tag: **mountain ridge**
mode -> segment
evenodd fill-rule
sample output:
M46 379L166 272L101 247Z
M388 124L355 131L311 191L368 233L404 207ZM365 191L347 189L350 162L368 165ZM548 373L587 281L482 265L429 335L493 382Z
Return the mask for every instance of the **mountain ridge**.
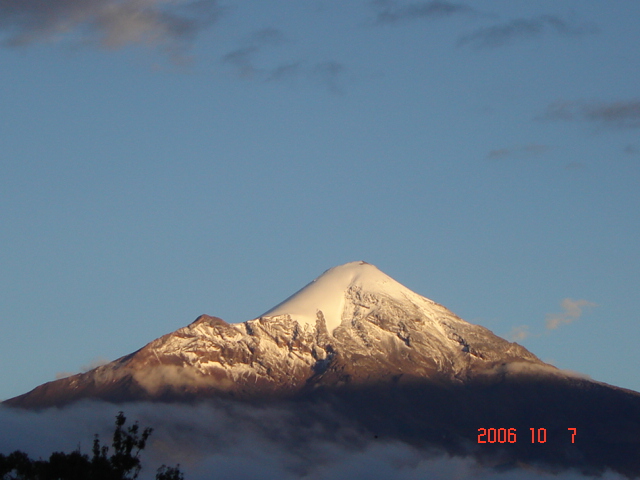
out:
M52 407L66 407L79 401L191 403L215 405L228 415L254 407L268 416L288 412L282 428L302 443L313 444L315 440L297 437L300 424L327 433L329 439L344 424L354 432L350 438L363 444L377 440L406 443L431 455L433 451L453 456L471 456L480 464L503 470L523 466L555 473L570 468L592 476L612 470L630 478L640 478L640 393L605 384L548 365L520 345L502 339L484 327L466 322L442 306L413 292L365 262L354 262L330 269L283 302L255 319L232 325L214 316L202 315L184 327L157 338L140 349L89 372L46 383L25 394L6 401L1 405L37 410ZM517 431L518 442L480 442L479 431ZM531 443L530 429L545 430L546 442Z
M66 404L85 397L116 401L142 399L220 395L241 398L256 396L291 396L321 387L338 387L348 384L394 383L421 380L463 382L502 363L520 362L547 372L559 372L519 345L502 339L483 327L465 322L443 306L412 291L368 263L360 261L348 263L328 270L291 296L257 318L236 324L230 324L217 317L202 315L188 325L152 341L137 351L88 372L45 384L25 394L6 401L8 405L31 407Z

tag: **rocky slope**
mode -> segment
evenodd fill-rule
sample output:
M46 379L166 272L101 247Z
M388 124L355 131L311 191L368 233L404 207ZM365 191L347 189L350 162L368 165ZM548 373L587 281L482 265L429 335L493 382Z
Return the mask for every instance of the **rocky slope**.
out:
M155 340L138 351L86 373L51 382L5 402L9 406L31 408L62 406L79 400L208 402L230 415L244 411L250 405L260 410L256 426L263 429L262 416L287 412L287 421L277 422L284 431L269 438L295 438L295 445L311 448L317 441L298 434L302 431L323 431L322 441L343 442L335 437L347 425L349 444L364 445L373 441L405 442L425 452L441 451L449 455L474 457L479 463L503 470L518 467L556 472L572 468L593 476L612 470L631 478L640 478L640 394L565 373L544 363L521 346L497 337L485 328L465 322L443 307L413 292L367 263L355 262L330 269L294 295L256 319L233 325L204 314L189 325ZM494 441L479 443L481 431L517 431L517 442ZM545 429L546 442L531 442L530 429ZM247 421L241 413L238 421Z
M354 262L330 269L291 297L258 318L239 324L229 324L218 318L203 315L187 326L153 341L138 351L88 372L45 384L26 394L7 401L11 405L33 407L64 404L84 397L116 400L189 398L204 395L219 395L243 398L264 395L281 397L302 394L319 387L389 383L403 383L427 379L433 382L464 382L485 372L505 371L505 364L513 368L559 373L521 346L498 337L485 328L465 322L444 307L413 292L366 262Z

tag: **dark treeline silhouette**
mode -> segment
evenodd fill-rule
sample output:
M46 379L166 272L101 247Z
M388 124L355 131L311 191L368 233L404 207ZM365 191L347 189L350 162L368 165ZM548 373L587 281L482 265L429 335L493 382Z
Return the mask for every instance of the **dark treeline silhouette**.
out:
M137 422L125 429L126 418L121 411L116 417L116 428L113 435L111 456L107 445L102 447L97 433L94 439L91 457L77 450L70 453L53 452L47 460L33 460L24 452L17 450L7 455L0 454L0 480L132 480L137 478L142 467L139 456L152 432L152 428L146 428L141 432ZM175 467L169 467L162 465L157 471L155 480L184 480L183 475L179 469L179 465Z

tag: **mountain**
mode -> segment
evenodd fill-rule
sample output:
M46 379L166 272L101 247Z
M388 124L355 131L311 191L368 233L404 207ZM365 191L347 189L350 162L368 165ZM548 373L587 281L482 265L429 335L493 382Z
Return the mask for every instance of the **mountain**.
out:
M28 393L7 401L9 405L31 407L65 404L83 398L97 398L114 401L189 398L220 395L238 398L261 396L291 397L322 387L407 383L428 379L434 382L462 383L471 378L507 365L515 365L520 369L541 369L552 372L557 369L544 363L520 345L503 340L483 327L467 323L442 306L413 292L368 263L353 262L330 269L286 300L257 318L240 324L229 324L216 317L202 315L189 325L153 341L138 351L90 371L45 384Z
M257 318L238 324L229 324L216 317L203 315L187 326L156 339L139 350L93 370L39 386L32 391L4 402L8 406L34 409L67 405L80 400L190 402L203 401L285 406L294 425L307 425L313 421L328 427L349 424L363 437L405 442L420 448L443 450L450 455L473 456L478 462L505 469L524 465L556 471L569 468L596 475L611 469L632 478L640 477L640 394L568 373L546 364L520 345L506 341L485 328L465 322L444 307L415 293L366 262L352 262L326 271L295 294ZM496 434L517 431L517 442ZM531 438L531 429L541 437Z

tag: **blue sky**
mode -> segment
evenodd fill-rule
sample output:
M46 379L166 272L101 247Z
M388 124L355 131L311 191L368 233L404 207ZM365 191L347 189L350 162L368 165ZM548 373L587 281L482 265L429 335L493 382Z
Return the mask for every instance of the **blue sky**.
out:
M65 373L77 373L96 363L121 357L207 313L235 323L257 317L332 266L355 260L367 260L413 290L444 305L466 320L520 342L544 360L616 385L640 391L640 318L638 314L640 212L640 4L636 2L479 1L464 3L441 1L274 1L62 0L45 9L37 0L0 0L0 398L10 398Z

